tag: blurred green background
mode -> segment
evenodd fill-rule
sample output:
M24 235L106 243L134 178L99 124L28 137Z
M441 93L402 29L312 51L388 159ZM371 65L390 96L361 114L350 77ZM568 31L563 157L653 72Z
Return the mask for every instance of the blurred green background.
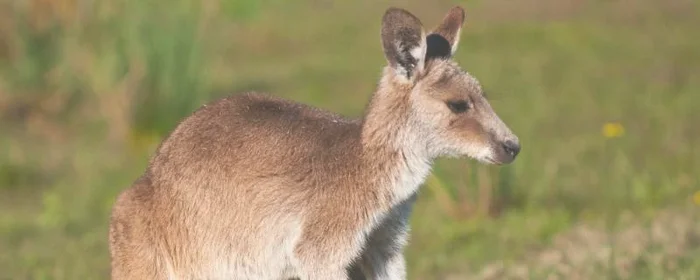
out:
M0 0L0 279L108 279L107 222L116 195L139 176L160 140L184 117L205 102L232 93L255 89L356 117L360 115L377 82L384 62L378 30L384 9L392 5L410 9L429 28L435 26L450 7L458 3L467 9L467 19L456 61L481 80L496 111L520 138L524 150L514 164L504 167L482 166L468 160L440 160L422 191L412 221L413 233L408 252L409 279L700 279L700 0L612 0L604 1L558 0L421 1L239 0Z

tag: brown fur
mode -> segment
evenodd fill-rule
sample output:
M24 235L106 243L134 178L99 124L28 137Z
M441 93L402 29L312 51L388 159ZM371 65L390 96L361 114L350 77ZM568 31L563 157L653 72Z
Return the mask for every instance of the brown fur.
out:
M431 162L438 156L471 156L486 162L507 163L516 156L499 150L505 141L518 141L497 117L483 97L477 81L444 56L433 58L425 55L431 49L419 20L402 9L388 9L383 19L382 38L388 65L362 119L348 119L329 112L266 95L253 93L229 96L205 105L181 122L168 138L161 144L143 176L120 195L115 204L110 225L110 246L113 279L284 279L296 277L303 279L347 279L348 270L354 277L372 279L405 279L405 264L401 252L408 235L408 218L419 186L429 171ZM465 12L460 8L453 8L438 29L443 40L455 45ZM453 100L469 102L470 109L462 113L452 112L444 103Z

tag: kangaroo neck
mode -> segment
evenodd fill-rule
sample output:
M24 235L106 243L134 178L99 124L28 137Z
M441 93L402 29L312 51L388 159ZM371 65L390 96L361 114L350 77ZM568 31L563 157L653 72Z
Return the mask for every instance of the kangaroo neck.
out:
M407 199L416 192L429 174L431 169L433 160L428 152L428 140L421 133L417 123L412 123L410 116L411 112L410 99L411 87L393 82L388 75L384 75L367 109L362 124L360 142L361 140L363 163L379 189L382 196L389 198L390 204L395 205Z

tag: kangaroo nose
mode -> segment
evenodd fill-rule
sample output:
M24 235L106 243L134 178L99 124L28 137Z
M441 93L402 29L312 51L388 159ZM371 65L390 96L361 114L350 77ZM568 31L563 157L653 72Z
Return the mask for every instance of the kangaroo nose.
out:
M514 141L508 140L502 144L504 149L509 155L513 157L517 156L520 151L520 145Z

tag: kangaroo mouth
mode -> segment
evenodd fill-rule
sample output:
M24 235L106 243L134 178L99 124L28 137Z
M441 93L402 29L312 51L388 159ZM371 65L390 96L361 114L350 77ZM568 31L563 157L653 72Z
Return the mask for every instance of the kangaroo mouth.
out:
M492 148L492 152L483 158L482 162L489 164L498 165L504 165L512 163L516 158L520 151L520 144L516 141L505 141L503 142L499 142L496 147Z
M516 155L511 153L505 152L497 152L495 155L491 156L485 158L485 162L496 165L504 165L512 163L515 159Z
M500 161L496 160L491 157L487 157L483 159L483 162L488 164L499 165L503 165L504 163Z

